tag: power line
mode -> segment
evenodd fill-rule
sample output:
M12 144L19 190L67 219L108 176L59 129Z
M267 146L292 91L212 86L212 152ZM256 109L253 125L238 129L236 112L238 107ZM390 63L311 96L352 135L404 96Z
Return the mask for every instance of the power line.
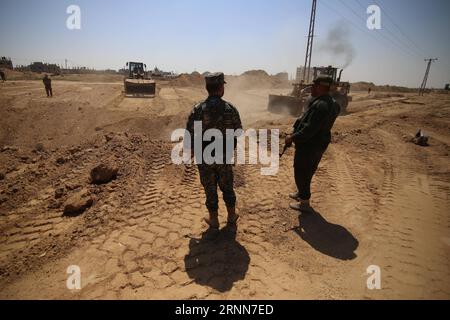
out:
M401 40L397 38L395 34L392 33L389 29L385 28L394 38L394 40L390 38L385 34L381 33L380 30L375 30L377 34L393 44L402 50L403 50L409 54L412 52L408 51L412 49L406 46L406 50L398 45L400 44L398 43L403 44L404 47L405 45L401 41ZM352 11L354 15L361 19L364 24L366 23L366 20L359 15L358 14L355 10L342 0L339 1L345 6L351 11ZM366 10L358 0L358 4L362 7L364 11ZM422 55L418 55L418 57L422 58ZM396 39L399 43L395 42Z
M398 36L385 25L383 27L393 38L395 40L405 48L409 50L418 56L418 57L423 58L424 55L416 50L415 48L411 47L411 45L407 44L401 40ZM361 4L360 0L355 0L363 10L367 9ZM387 17L387 13L374 1L386 15ZM346 6L351 10L356 14L354 10L350 7ZM375 30L380 34L381 36L381 32L380 30ZM382 35L388 37L386 36L388 35L384 34Z
M405 38L417 48L420 52L425 53L426 53L423 49L414 42L402 29L395 21L395 19L392 19L388 13L382 6L377 3L377 1L375 1L373 2L379 6L381 10L391 22L400 32Z
M392 23L408 41L414 45L424 56L430 56L429 51L425 50L414 41L409 37L395 21L395 19L392 19L385 9L378 4L378 5L380 8ZM446 64L447 67L450 67L450 64L449 64L445 62L443 63ZM377 3L376 1L373 2ZM358 1L360 0L356 0Z
M344 15L338 10L327 3L320 0L319 4L323 5L334 14L338 13L341 17L352 25L357 29L363 33L370 36L375 40L379 42L381 41L379 40L384 40L387 42L384 44L390 44L390 46L396 48L400 50L404 53L408 55L412 58L417 59L417 57L413 56L410 52L405 50L401 47L400 47L394 42L389 38L385 37L379 39L379 38L375 37L374 33L366 29L362 28ZM381 34L375 33L376 34L382 36Z

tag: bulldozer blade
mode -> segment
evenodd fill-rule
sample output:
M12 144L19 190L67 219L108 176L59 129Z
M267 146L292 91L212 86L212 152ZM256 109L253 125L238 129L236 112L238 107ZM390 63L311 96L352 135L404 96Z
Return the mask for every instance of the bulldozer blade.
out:
M302 99L292 96L274 95L269 95L269 100L268 109L270 112L278 114L287 113L294 116L299 116L303 112L303 108L304 102Z
M151 80L143 79L126 79L124 82L125 91L125 95L127 96L136 97L154 97L156 92L156 85L155 81Z

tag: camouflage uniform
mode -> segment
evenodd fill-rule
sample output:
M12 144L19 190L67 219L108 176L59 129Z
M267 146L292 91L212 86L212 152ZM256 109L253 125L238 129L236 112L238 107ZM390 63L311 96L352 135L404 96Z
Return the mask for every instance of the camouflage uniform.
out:
M190 115L187 124L187 129L191 136L191 146L194 147L194 121L202 121L202 133L209 129L218 129L223 135L224 149L226 145L225 140L226 129L232 129L236 130L242 128L239 112L233 105L217 96L209 96L205 101L196 105ZM203 163L198 165L200 180L204 188L206 196L206 200L205 204L209 211L218 211L218 202L217 185L223 193L223 199L228 207L234 207L236 202L236 196L233 187L233 169L231 164L226 164L225 156L222 164L215 163L211 165ZM212 142L203 142L202 152L207 145ZM225 149L223 154L225 155Z

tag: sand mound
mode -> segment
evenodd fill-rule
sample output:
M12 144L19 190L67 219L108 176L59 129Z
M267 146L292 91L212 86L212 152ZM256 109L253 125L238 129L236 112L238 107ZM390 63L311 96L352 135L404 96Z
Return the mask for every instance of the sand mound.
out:
M249 70L238 76L226 75L227 87L234 89L252 89L275 88L285 88L290 86L289 82L284 80L278 75L269 75L265 70ZM192 86L204 86L205 82L204 77L208 72L201 74L197 72L194 72L190 74L182 74L177 78L171 81L171 84L175 86L185 87Z
M185 74L182 74L177 78L171 81L171 84L174 86L184 87L193 86L203 86L204 84L204 78L201 74L197 72L194 72L190 74L183 73Z
M252 89L273 88L283 88L291 86L288 81L284 81L277 76L269 75L266 71L262 70L252 70L243 73L239 76L227 76L226 79L230 87L235 88L244 89Z

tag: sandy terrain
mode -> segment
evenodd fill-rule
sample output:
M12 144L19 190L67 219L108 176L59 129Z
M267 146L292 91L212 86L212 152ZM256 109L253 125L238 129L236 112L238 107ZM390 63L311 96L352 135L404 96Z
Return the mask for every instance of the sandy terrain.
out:
M119 82L54 81L54 98L46 98L41 81L14 81L0 85L0 299L81 299L97 298L146 299L375 299L450 298L450 95L436 94L427 96L353 93L354 100L349 107L350 114L339 118L333 130L333 142L323 159L313 183L313 205L317 214L300 216L290 209L287 194L295 189L292 168L293 149L282 158L278 175L266 177L260 175L260 165L237 166L235 182L241 219L237 231L225 227L216 238L202 232L207 228L200 220L206 212L203 193L195 166L177 166L171 163L170 154L173 144L168 140L173 129L183 127L194 102L201 100L205 93L201 87L175 86L159 82L156 99L123 98ZM267 95L273 92L288 93L289 89L253 88L242 90L235 86L224 97L239 108L245 127L279 128L284 132L289 131L294 119L288 116L272 115L266 111ZM63 216L64 201L74 193L84 187L94 196L94 204L80 216ZM88 180L90 169L104 161L115 162L119 168L118 178L105 185L91 185ZM82 290L69 291L66 287L67 267L71 265L80 265ZM381 267L381 290L368 290L366 270L371 264ZM421 147L407 141L421 127L430 137L430 147ZM225 217L224 204L220 203L222 225Z

